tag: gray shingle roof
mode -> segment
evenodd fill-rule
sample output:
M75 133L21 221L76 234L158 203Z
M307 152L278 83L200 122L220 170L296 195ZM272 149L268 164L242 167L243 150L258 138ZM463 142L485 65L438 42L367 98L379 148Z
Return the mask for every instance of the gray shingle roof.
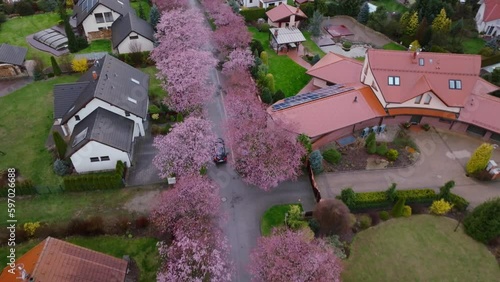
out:
M102 108L98 108L78 123L74 129L69 143L67 155L69 157L90 141L96 141L125 152L131 152L134 127L134 121L109 111ZM73 146L74 141L78 134L84 131L86 129L86 134L82 141L79 142Z
M111 27L112 31L112 40L113 48L116 48L131 32L135 32L150 40L154 42L154 31L151 25L147 22L135 15L130 13L122 17L121 17L113 23Z
M305 37L303 35L299 29L295 27L286 27L284 28L272 28L271 27L270 32L278 44L284 44L302 42L306 41ZM276 33L274 32L277 32L277 36L275 35Z
M70 83L55 85L53 90L54 96L54 118L57 119L62 118L67 111L72 107L79 96L82 92L88 85L91 82L85 81L87 82L82 82Z
M73 16L76 16L76 26L80 25L85 19L89 15L91 15L94 9L100 4L101 4L122 15L125 15L130 12L135 13L133 9L131 8L129 0L79 0L77 4L74 7L73 12Z
M23 47L15 46L3 43L4 44L0 44L0 63L5 63L22 66L24 62L27 52L27 48Z
M74 103L75 107L71 111L67 112L63 115L62 122L64 124L82 108L86 106L91 100L95 98L99 99L142 118L146 118L147 112L149 81L150 76L117 59L107 54L106 56L81 76L78 82L90 82L82 92ZM94 80L92 74L94 70L98 75L97 80Z

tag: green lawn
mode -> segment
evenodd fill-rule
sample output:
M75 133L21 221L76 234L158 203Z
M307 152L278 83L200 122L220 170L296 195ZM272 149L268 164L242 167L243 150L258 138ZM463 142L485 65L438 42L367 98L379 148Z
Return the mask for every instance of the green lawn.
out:
M26 36L51 27L57 24L59 20L59 17L57 13L46 13L9 19L7 22L3 23L0 29L0 43L7 43L13 45L27 47L28 49L27 59L32 59L35 55L40 57L42 59L46 66L50 66L50 58L51 54L40 51L30 46L26 40Z
M409 10L409 9L400 3L399 4L398 0L374 0L370 2L370 3L378 7L381 6L385 7L386 8L388 12L399 12L403 13Z
M485 42L483 39L479 38L473 38L469 39L463 40L462 44L464 49L464 53L467 54L478 54L481 49L485 46Z
M16 199L16 216L18 220L18 225L28 222L34 222L38 221L47 223L66 222L75 217L84 218L95 215L101 216L105 219L122 215L130 215L129 211L123 208L125 203L136 196L140 196L152 190L141 188L135 189L124 189L104 191L95 191L76 193L71 193L47 194ZM6 226L7 214L7 209L3 209L0 214L0 226ZM6 198L0 198L0 206L6 206Z
M404 51L408 49L407 48L399 44L392 42L390 43L389 43L383 46L383 49L386 50L400 50Z
M161 101L167 96L167 92L161 87L161 82L160 80L156 78L157 70L155 66L149 66L151 67L141 68L140 70L150 75L150 77L149 96L151 100Z
M137 16L139 16L139 7L141 4L144 11L144 14L147 22L148 20L149 22L149 16L151 7L149 5L147 0L134 0L130 2L130 3L132 7L136 12Z
M249 27L249 31L253 34L253 38L260 41L268 54L269 68L269 72L273 74L275 81L275 89L277 90L281 89L287 97L296 95L310 80L312 78L306 74L306 69L296 63L286 55L278 56L275 51L270 49L268 41L268 33L264 32L259 32L255 27Z
M53 95L52 91L55 84L72 82L76 81L79 75L65 75L60 77L32 83L6 96L0 98L0 150L7 154L0 157L0 170L12 167L20 169L20 174L33 180L35 184L55 186L61 183L61 178L55 175L52 168L52 157L45 147L45 143L51 127L53 123Z
M275 227L284 226L285 213L287 213L292 205L299 205L302 211L302 205L299 203L293 203L291 204L277 205L273 206L266 211L263 216L261 222L261 235L266 236L270 235L273 228Z
M81 54L97 52L106 52L110 53L112 51L111 42L110 40L106 39L98 39L100 40L95 40L91 42L91 43L88 47L77 52L76 54Z
M135 260L140 270L141 275L139 281L144 282L156 281L156 274L160 265L159 255L156 246L157 240L152 238L146 238L144 237L131 239L119 236L99 236L97 237L71 237L66 239L68 242L103 253L119 258L123 258L123 255L128 255ZM41 240L32 240L30 241L16 246L16 254L18 258L38 244ZM6 256L0 256L0 265L5 266L7 262ZM2 254L7 254L8 250L7 247L2 247L0 250Z
M321 58L322 57L326 54L320 47L318 47L316 43L311 39L311 35L310 32L306 31L302 31L303 34L307 41L303 43L302 43L304 47L308 48L308 50L314 54L319 54Z
M344 282L355 281L401 281L402 277L407 281L497 281L500 276L500 269L493 255L488 251L487 247L475 241L466 235L461 228L456 232L453 231L457 222L449 218L429 215L416 215L409 218L392 219L360 233L355 237L351 247L351 255L347 261L342 277Z

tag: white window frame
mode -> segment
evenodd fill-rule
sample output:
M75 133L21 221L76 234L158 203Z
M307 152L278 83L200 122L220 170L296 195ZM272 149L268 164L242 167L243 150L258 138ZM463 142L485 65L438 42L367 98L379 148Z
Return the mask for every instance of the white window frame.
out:
M105 19L103 13L95 13L94 16L97 24L105 23ZM98 16L99 14L102 19L102 21L98 21Z
M429 95L426 95L424 102L424 104L428 105L428 103L429 105L432 99L432 96L428 94Z
M415 104L420 104L422 99L423 95L418 95L420 96L417 96L415 100Z
M108 156L101 156L100 159L100 161L110 161L110 157Z
M90 157L90 162L100 162L100 161L99 157Z
M462 85L461 80L457 80L451 79L449 81L449 89L456 90L460 90L462 89Z
M388 76L388 85L393 86L400 86L400 77L398 76Z
M105 22L113 22L114 20L113 13L111 12L104 12L103 14ZM109 19L108 21L108 17L105 15L109 15Z

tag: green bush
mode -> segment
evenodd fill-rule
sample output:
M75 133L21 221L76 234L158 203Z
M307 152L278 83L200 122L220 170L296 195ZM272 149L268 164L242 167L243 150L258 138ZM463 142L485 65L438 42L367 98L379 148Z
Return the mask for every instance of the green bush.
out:
M313 150L309 156L309 161L312 169L315 174L318 174L322 172L323 170L323 158L320 151L318 150Z
M309 155L312 151L312 143L309 137L305 134L300 134L297 138L298 142L301 143L306 150Z
M266 9L262 8L256 8L254 9L249 9L241 10L240 13L242 15L246 22L252 22L256 21L260 18L262 18L267 21Z
M470 236L476 240L484 243L488 243L494 239L500 237L500 197L496 197L498 198L491 199L476 207L470 214L465 217L463 224L464 224L465 232Z
M315 54L311 60L310 61L311 65L314 65L322 58L318 55L320 54Z
M273 101L275 102L281 100L285 98L285 96L284 92L280 89L278 89L273 95Z
M64 159L66 158L67 144L64 140L61 135L58 131L53 131L53 138L55 145L57 153L60 159Z
M356 206L361 206L366 207L370 205L371 204L379 204L381 203L385 205L389 203L389 201L385 192L364 192L362 193L356 193Z
M479 54L484 57L489 57L493 55L494 54L494 50L492 48L488 47L484 47L479 51L478 55Z
M53 169L56 174L56 175L63 176L69 173L69 166L67 163L60 159L56 159L56 160L53 165Z
M372 223L371 217L367 215L362 215L361 217L360 215L359 222L360 226L363 230L368 228L371 227Z
M273 103L273 98L272 93L269 88L265 87L263 87L261 91L261 92L260 96L263 103L270 105Z
M36 188L31 180L24 180L22 181L16 181L15 186L15 195L17 196L28 195L32 195L37 194L37 192ZM9 187L7 186L3 186L5 187L0 187L0 197L7 197L12 191L11 189L9 192Z
M342 44L342 46L343 48L348 49L352 47L352 43L348 41L344 41Z
M353 188L347 187L349 188L344 188L341 192L340 198L349 208L356 207L357 195L352 189Z
M397 184L396 183L392 183L390 187L385 192L387 200L394 202L397 198L396 188Z
M333 148L332 148L323 152L322 156L328 163L333 164L338 164L341 160L342 156L340 152Z
M151 105L149 105L148 110L149 113L152 114L157 114L161 113L161 111L159 107L153 104Z
M373 154L377 153L377 146L375 141L373 141L367 144L367 151L369 154Z
M374 132L372 132L366 137L365 142L365 147L368 148L369 144L376 141L376 136Z
M440 186L440 191L438 195L437 194L437 198L442 199L440 198L447 200L445 201L450 201L450 199L451 189L455 186L455 182L452 180L451 180L447 182L441 187Z
M469 205L469 202L462 197L452 193L450 193L448 197L448 199L454 206L457 210L461 211L465 211Z
M291 229L296 231L302 229L306 227L308 227L308 222L304 220L301 214L302 212L301 207L298 205L291 205L288 212L287 224Z
M347 259L347 256L345 252L345 244L340 241L340 237L337 235L333 235L326 238L326 241L334 250L335 255L340 259L345 260L343 259Z
M176 121L179 122L183 122L184 120L184 118L182 114L181 113L177 113Z
M412 214L412 210L410 206L406 205L405 205L403 209L402 216L405 217L410 217Z
M388 148L386 143L385 142L380 145L376 147L376 153L377 155L385 157L388 151Z
M404 197L400 197L394 206L391 212L392 216L395 217L401 217L403 214L405 203L406 199Z
M411 190L400 190L396 191L397 196L398 200L400 198L405 198L406 201L412 203L430 203L434 200L435 200L437 195L436 194L434 190L430 189L415 189Z
M385 211L381 211L379 214L380 218L384 221L388 220L390 217L390 216L389 212Z
M500 63L500 54L499 54L483 59L482 59L481 63L481 67L489 66L495 64Z
M251 47L252 54L256 54L254 53L260 54L264 51L264 47L263 47L261 42L259 40L253 39L250 44L250 49Z
M312 231L316 234L318 234L320 230L320 226L318 221L314 218L311 218L308 222L308 224Z
M466 165L466 172L471 175L483 170L487 167L488 162L491 158L492 152L494 148L492 144L487 143L483 143L474 152L469 160Z
M122 161L118 161L114 171L94 173L75 175L67 176L63 177L64 186L65 190L74 192L96 190L101 190L114 189L123 187L123 183L122 179L125 171L125 165Z
M399 155L398 151L394 149L391 149L387 151L386 156L387 157L389 161L396 161L398 159Z

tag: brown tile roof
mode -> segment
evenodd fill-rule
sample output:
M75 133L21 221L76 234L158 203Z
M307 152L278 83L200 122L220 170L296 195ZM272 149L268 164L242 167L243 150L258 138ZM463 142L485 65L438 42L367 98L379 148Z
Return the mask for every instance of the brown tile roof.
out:
M407 101L428 91L432 91L447 105L453 107L462 107L477 82L480 78L479 75L481 64L481 57L477 55L452 54L423 52L418 53L414 52L369 49L367 53L367 60L375 78L386 101L393 103L401 103ZM388 76L400 76L400 86L388 86ZM449 80L460 80L462 89L449 90ZM423 59L425 66L419 66L419 59Z
M295 14L296 16L296 21L298 16L299 17L306 19L307 17L300 9L300 8L292 6L286 4L282 4L266 12L266 14L271 21L276 22L282 20L291 16Z
M344 56L329 52L319 61L306 72L308 74L312 76L332 83L339 84L359 82L360 81L363 64L355 59L348 58Z
M486 22L495 20L500 19L500 1L496 0L486 0L484 1L485 5L485 9L483 17L483 21Z
M292 129L297 133L304 133L312 138L317 137L335 130L377 117L387 115L370 87L357 83L348 86L356 88L350 91L309 102L278 111L273 111L271 106L267 110L273 119L278 119L286 122L292 124ZM353 101L357 96L357 102Z
M127 262L123 260L56 239L48 237L16 261L16 264L23 263L25 271L38 282L83 282L124 281L127 269ZM16 275L7 272L10 266L7 266L0 276L0 281L5 282L14 282L21 281L15 278L20 276L20 273L16 271Z

